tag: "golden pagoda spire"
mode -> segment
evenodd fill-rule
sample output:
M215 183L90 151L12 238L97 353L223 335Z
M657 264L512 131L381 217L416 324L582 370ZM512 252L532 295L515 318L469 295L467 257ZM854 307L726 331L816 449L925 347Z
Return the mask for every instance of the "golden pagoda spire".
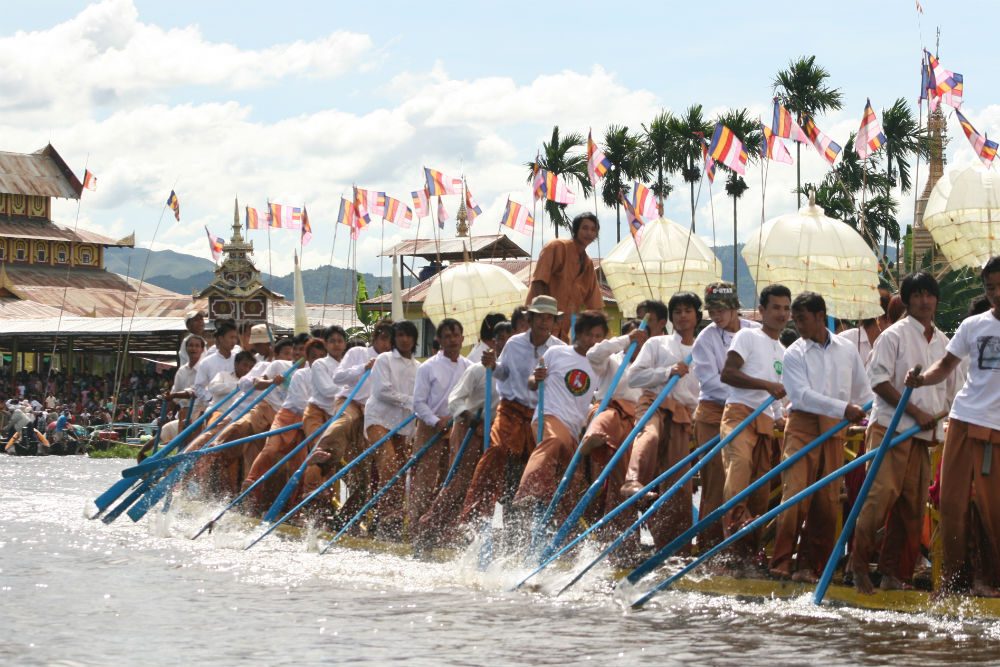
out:
M467 209L465 204L466 198L466 183L463 175L463 184L460 205L456 217L456 228L457 236L462 237L469 237L469 228L467 223L468 217Z

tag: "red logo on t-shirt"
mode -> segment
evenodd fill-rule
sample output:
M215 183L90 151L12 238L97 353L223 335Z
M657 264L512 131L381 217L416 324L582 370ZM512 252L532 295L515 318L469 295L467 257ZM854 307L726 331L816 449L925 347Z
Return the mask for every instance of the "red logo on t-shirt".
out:
M585 371L578 369L574 369L567 372L564 378L565 384L569 392L575 396L581 396L589 390L591 382L589 375Z

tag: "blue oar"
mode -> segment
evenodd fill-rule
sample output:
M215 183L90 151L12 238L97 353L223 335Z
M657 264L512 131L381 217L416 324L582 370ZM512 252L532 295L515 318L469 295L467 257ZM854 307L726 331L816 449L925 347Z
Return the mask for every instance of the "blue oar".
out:
M447 487L451 482L457 472L459 465L471 439L475 432L478 422L478 416L470 421L467 431L460 444L459 448L442 485L442 489Z
M543 513L540 520L535 524L532 536L532 545L537 544L542 532L549 524L562 498L570 484L576 469L583 457L582 449L585 436L584 434L580 439L572 458L565 471L547 507ZM637 347L637 342L633 340L629 345L598 408L594 415L599 415L607 409ZM643 318L639 327L639 331L645 331L648 325L648 316Z
M737 425L726 437L722 438L696 463L685 473L645 511L641 514L635 522L631 525L594 559L579 572L556 594L560 594L578 581L594 566L623 544L629 535L633 533L667 502L715 456L727 445L731 442L765 410L777 399L770 395L763 403ZM678 463L670 469L675 472L681 469Z
M484 453L490 447L491 441L492 410L493 380L493 368L486 368L485 383L485 401L482 415L484 432L483 439L483 449Z
M298 486L308 465L309 458L307 454L305 459L290 477L262 520L266 523L271 523L276 519ZM360 377L340 407L330 419L301 443L300 447L313 440L322 433L332 424L341 417L360 390L371 373L371 369L366 369Z
M165 397L161 403L161 408L159 418L157 422L157 430L154 436L150 449L153 455L157 452L166 415L167 409L168 401Z
M832 579L835 569L849 537L853 532L858 516L865 503L866 498L887 452L892 435L896 430L910 400L913 388L905 387L888 426L884 437L877 450L853 505L847 518L844 522L840 533L815 590L813 602L817 605L821 604ZM916 374L921 373L921 365L914 368Z
M179 463L170 473L139 500L138 504L128 511L128 517L135 522L143 518L148 511L194 466L196 459L189 459ZM233 418L234 423L248 413L261 402L277 387L271 383ZM283 379L287 381L288 377L297 370L302 360L298 360L282 375ZM211 445L226 429L223 429L216 433L205 443L203 447Z
M619 462L629 450L632 443L682 377L678 375L669 380L612 456L599 475L592 483L583 496L560 527L551 541L542 553L539 561L545 561L561 545L594 498L600 491L604 484ZM685 363L690 364L691 359L690 355L685 359Z
M245 550L249 549L273 532L277 528L324 491L342 478L355 467L378 449L393 436L416 418L416 414L411 414L381 438L365 450L319 486L271 526L262 534L245 547Z
M294 424L255 434L221 444L175 455L166 459L162 459L146 462L121 470L122 477L136 477L164 467L175 465L187 459L195 459L250 442L296 429L302 427L302 421Z
M135 482L131 479L123 479L118 481L93 501L98 511L91 519L96 518L130 488ZM172 451L182 444L186 438L203 424L213 411L209 410L181 432L159 451L147 458L144 462L164 458ZM238 387L212 407L216 410L232 398L239 391ZM210 426L214 426L249 394L249 392L236 402L217 420Z
M654 569L686 545L695 537L724 516L728 511L803 458L811 451L825 442L850 424L847 420L843 420L800 449L742 490L662 548L635 569L630 576L635 576L635 581ZM867 412L871 407L872 403L868 402L861 409Z
M702 554L695 560L667 579L658 584L644 595L632 603L632 608L640 608L657 593L667 588L703 562L767 523L784 511L812 495L823 487L866 463L876 455L877 451L870 451L832 472L784 502L757 518ZM914 426L893 439L889 446L894 447L921 431L919 426ZM633 579L634 571L626 578L633 584L639 579Z
M442 436L445 430L451 426L453 420L449 420L448 426L432 435L418 451L412 455L409 459L388 481L334 536L319 553L324 555L328 549L375 505L383 495L387 493L391 487L403 477L409 469L416 465L419 461Z
M678 471L703 455L719 441L720 437L716 436L697 448L672 467L661 474L621 503L584 531L558 550L515 586L514 591L521 586L587 537L611 522L620 514L640 501L646 494L654 489Z

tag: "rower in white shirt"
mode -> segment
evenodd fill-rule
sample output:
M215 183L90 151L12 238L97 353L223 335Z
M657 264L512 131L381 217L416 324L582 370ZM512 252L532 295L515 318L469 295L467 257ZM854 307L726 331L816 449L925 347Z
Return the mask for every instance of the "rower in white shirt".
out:
M484 318L481 323L479 334L479 339L466 357L472 363L477 363L481 362L483 352L488 349L494 349L494 331L495 325L501 322L507 321L507 317L501 313L489 313Z
M342 388L333 381L334 375L345 353L347 343L345 330L337 325L332 325L323 331L325 355L310 364L312 370L310 375L312 384L309 399L302 418L303 424L302 431L307 437L327 422L342 401L337 401L337 395Z
M784 353L782 379L791 405L784 431L782 458L787 459L842 420L859 424L866 416L863 405L873 398L863 360L850 340L828 331L826 304L822 296L813 292L804 292L796 296L791 307L792 317L800 337ZM774 551L769 566L772 575L779 578L814 583L829 557L836 539L840 484L830 484L806 500L790 508L778 517ZM782 473L782 503L843 464L847 426Z
M217 323L214 335L216 347L214 352L204 354L198 363L194 386L195 398L205 406L211 405L211 397L206 387L219 371L233 372L234 356L241 350L237 344L238 336L235 325L231 321L225 320Z

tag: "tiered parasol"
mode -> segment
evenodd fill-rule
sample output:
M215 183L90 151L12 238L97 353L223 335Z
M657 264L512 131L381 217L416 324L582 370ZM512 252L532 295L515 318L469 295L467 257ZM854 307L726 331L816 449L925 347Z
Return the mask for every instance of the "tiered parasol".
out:
M938 181L930 195L924 212L923 223L946 258L954 268L981 268L989 258L1000 252L998 237L1000 233L1000 180L996 173L981 166L977 165L963 169L951 171Z
M493 264L469 262L451 265L432 279L427 289L423 307L424 313L435 325L442 319L448 317L456 319L462 324L468 342L473 341L478 334L482 319L489 313L498 312L508 314L516 307L524 304L528 290L526 286L507 270Z

